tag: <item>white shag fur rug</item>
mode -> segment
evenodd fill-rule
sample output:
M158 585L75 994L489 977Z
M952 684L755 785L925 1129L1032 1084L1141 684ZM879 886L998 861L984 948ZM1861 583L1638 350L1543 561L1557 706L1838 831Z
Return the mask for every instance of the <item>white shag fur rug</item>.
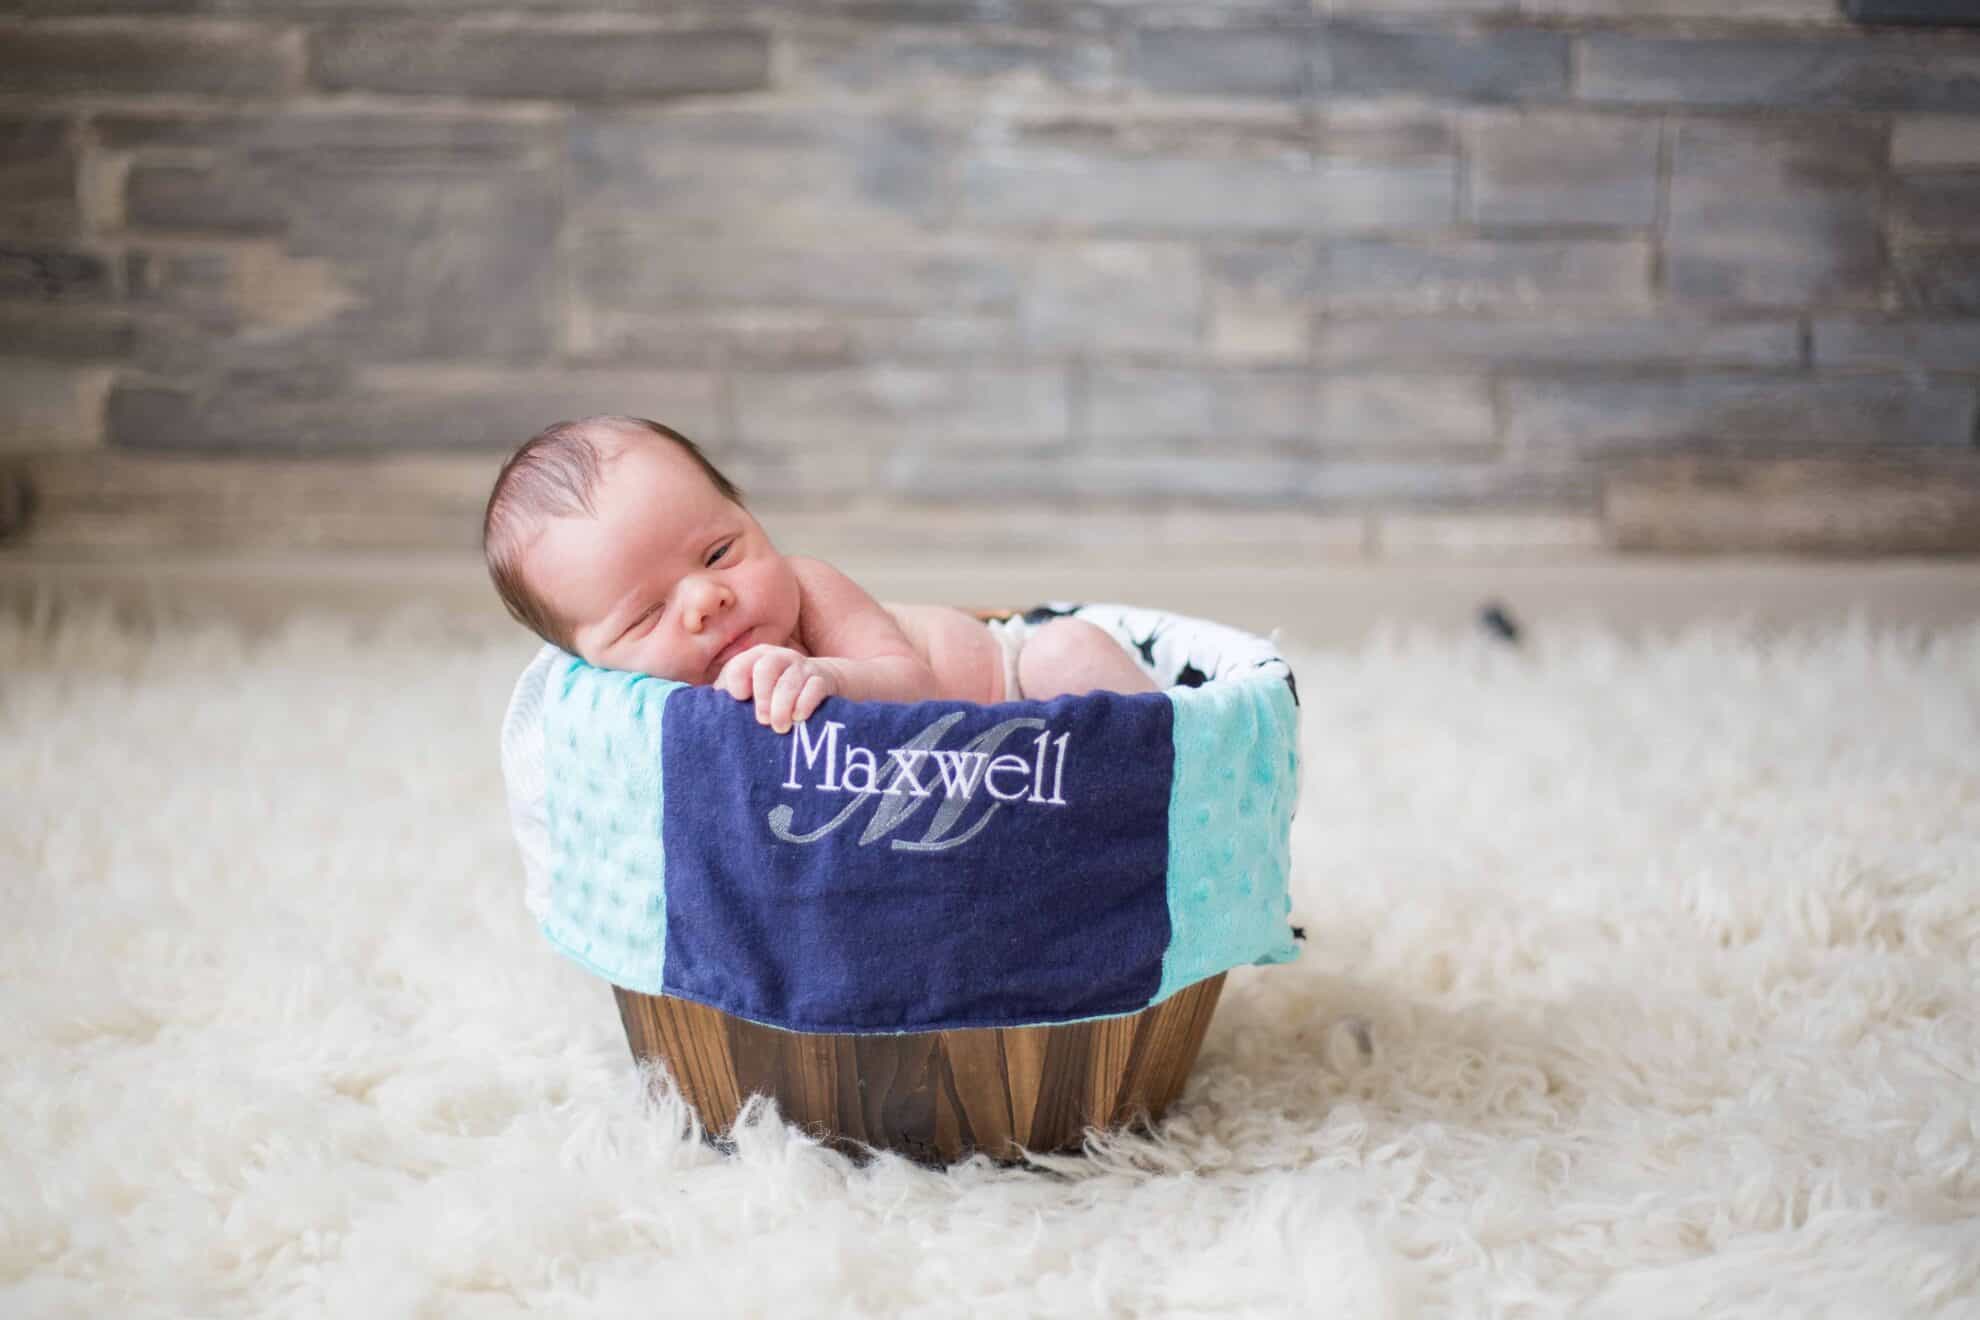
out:
M1772 640L1728 624L1634 645L1594 631L1540 632L1520 651L1484 639L1384 634L1353 651L1293 652L1304 707L1305 781L1294 846L1301 962L1233 973L1190 1084L1160 1130L1009 1170L981 1161L942 1173L887 1156L862 1168L759 1112L728 1157L698 1140L677 1100L643 1092L605 986L553 952L530 928L502 807L496 724L529 640L406 615L372 627L311 615L260 641L217 625L136 626L88 610L0 624L0 1315L49 1316L957 1315L1976 1316L1980 1291L1980 627L1930 639L1846 624Z

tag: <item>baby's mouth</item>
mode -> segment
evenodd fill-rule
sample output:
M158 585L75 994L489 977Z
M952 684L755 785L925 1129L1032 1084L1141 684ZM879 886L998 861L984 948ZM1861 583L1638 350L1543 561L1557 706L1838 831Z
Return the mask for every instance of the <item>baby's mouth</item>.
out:
M710 663L712 673L719 675L725 664L746 646L753 629L747 627L719 651Z

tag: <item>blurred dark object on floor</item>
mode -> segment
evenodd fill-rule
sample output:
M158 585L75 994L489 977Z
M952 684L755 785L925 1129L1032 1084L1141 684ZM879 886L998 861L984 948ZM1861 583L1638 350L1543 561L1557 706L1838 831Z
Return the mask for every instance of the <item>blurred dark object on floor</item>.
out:
M1521 627L1502 603L1488 602L1480 609L1479 622L1489 632L1497 638L1515 646L1521 641Z

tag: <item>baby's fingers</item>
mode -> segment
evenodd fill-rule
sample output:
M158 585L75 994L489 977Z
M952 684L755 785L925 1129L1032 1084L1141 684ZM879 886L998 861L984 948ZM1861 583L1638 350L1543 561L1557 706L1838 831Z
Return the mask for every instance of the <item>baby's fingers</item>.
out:
M772 702L780 686L788 676L795 658L792 653L774 648L767 648L752 668L752 685L755 698L756 716L759 723L772 723Z
M748 699L752 694L752 688L755 659L761 647L751 647L729 659L717 677L714 685L739 701Z
M794 720L800 722L807 720L827 696L831 695L829 685L823 677L813 674L807 678L800 692L794 710Z
M807 682L810 677L802 665L793 665L780 676L770 696L768 707L768 720L774 731L781 734L788 732L795 717L794 713Z

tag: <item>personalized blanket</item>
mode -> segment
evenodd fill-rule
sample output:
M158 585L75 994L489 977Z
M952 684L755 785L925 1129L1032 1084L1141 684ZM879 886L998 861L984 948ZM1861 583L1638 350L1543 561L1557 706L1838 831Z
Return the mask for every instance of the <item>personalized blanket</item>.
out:
M536 888L532 903L547 939L596 973L630 990L688 998L761 1023L806 1032L859 1033L1058 1023L1136 1012L1203 978L1242 964L1284 962L1298 956L1287 922L1288 833L1297 783L1297 709L1284 661L1244 654L1218 676L1191 663L1197 685L1135 695L1100 694L994 705L825 701L806 723L781 736L755 721L754 707L717 690L600 669L546 646L519 683L503 742L517 829ZM540 766L514 751L540 735Z

